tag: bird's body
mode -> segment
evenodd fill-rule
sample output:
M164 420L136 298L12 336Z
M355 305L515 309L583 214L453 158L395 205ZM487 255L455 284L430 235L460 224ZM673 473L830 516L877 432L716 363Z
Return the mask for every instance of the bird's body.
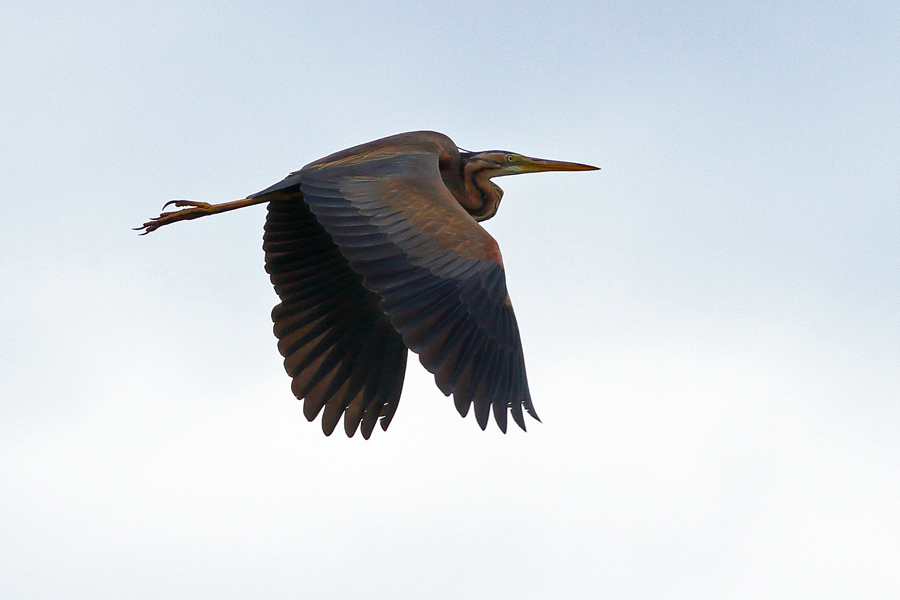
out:
M397 407L405 373L407 348L416 352L444 394L453 394L457 409L464 417L473 403L477 422L485 429L491 409L500 428L505 432L508 411L524 430L523 409L537 419L530 397L519 332L506 288L504 271L497 242L476 222L494 216L503 193L489 178L532 171L595 169L586 165L532 159L507 152L462 153L448 137L432 131L394 135L339 152L309 164L276 184L243 200L217 205L177 200L176 205L192 207L162 215L144 225L145 233L169 223L261 203L269 203L264 238L266 269L282 302L273 311L274 328L296 398L304 400L304 415L311 421L324 409L322 425L326 435L332 432L343 413L345 433L351 437L359 427L367 439L378 421L386 429Z

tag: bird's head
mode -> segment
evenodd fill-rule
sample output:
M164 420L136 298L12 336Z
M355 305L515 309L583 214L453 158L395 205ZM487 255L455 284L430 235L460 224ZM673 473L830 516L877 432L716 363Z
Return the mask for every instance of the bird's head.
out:
M460 152L466 196L466 201L461 203L477 221L487 220L495 215L503 194L503 190L489 180L490 178L526 173L557 171L577 171L598 170L598 167L577 163L533 158L507 151L493 150L482 152Z
M506 151L496 150L481 152L461 152L462 162L467 166L471 165L471 171L484 173L489 178L526 173L557 171L576 171L599 170L598 167L577 163L534 158Z

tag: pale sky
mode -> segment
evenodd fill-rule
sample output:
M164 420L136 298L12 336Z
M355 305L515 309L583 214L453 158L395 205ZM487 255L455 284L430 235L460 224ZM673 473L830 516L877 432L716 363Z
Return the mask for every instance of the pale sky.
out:
M8 4L0 9L0 277L0 585L6 598L174 599L179 598L491 599L498 598L900 598L900 4L894 2L518 2L146 2L138 4L71 1ZM305 420L280 361L269 315L277 300L262 266L263 206L171 226L144 238L132 231L174 197L216 202L242 198L327 153L383 136L416 129L441 130L467 150L505 149L533 156L597 164L600 172L532 175L497 180L506 193L497 217L486 225L502 249L540 424L505 435L462 418L412 356L399 409L388 431L350 439Z

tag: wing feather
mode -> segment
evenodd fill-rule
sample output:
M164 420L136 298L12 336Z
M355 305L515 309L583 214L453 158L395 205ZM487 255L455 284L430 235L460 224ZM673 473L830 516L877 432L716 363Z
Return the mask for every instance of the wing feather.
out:
M323 164L301 173L300 184L306 201L365 284L382 298L381 307L410 349L419 354L421 363L435 375L436 384L446 394L454 394L456 407L462 415L474 401L477 422L485 428L492 406L496 423L505 432L508 410L521 427L522 407L534 415L528 391L519 333L506 289L504 273L495 242L458 204L441 181L436 154L426 152L397 159L395 165L383 159L373 176L371 165ZM465 232L458 244L453 238L457 230Z
M464 417L474 403L478 425L484 429L492 411L500 430L506 431L508 412L524 430L523 409L536 418L529 393L519 331L507 291L504 271L496 241L462 208L443 182L439 166L442 147L433 135L409 134L400 145L391 146L391 138L341 152L309 165L258 195L271 194L265 239L267 268L282 302L273 312L276 335L298 398L305 398L304 413L311 421L323 410L322 429L330 434L343 414L347 436L359 429L368 438L378 421L385 430L397 408L405 370L407 348L415 351L444 394L453 395L456 408Z
M330 434L343 414L346 434L353 435L363 420L362 434L368 439L379 417L385 430L396 409L404 377L407 351L402 339L379 307L380 297L363 285L361 276L350 268L347 260L303 200L302 192L295 186L271 192L264 238L267 270L281 300L272 313L279 349L285 359L285 369L292 378L292 392L304 402L304 414L311 422L325 409L322 420L323 432Z

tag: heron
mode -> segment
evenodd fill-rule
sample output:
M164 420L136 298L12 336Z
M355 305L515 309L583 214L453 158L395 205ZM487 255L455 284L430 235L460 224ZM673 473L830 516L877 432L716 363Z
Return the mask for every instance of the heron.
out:
M463 418L473 405L476 422L484 431L492 411L498 428L506 433L508 413L522 430L526 430L523 410L539 422L529 391L520 334L506 284L504 267L497 242L479 223L495 216L504 193L491 178L533 172L598 170L586 164L532 158L508 151L472 152L460 149L447 135L426 130L395 135L346 149L311 163L277 183L242 200L216 204L176 199L165 204L161 214L137 228L143 236L166 225L259 204L268 204L263 239L265 266L280 302L272 311L274 331L294 395L303 402L303 415L312 422L322 413L321 427L330 436L343 415L345 435L352 437L358 429L369 440L377 422L386 432L398 406L406 370L408 350L415 352L445 397L452 395L456 409ZM171 204L180 210L165 212Z

